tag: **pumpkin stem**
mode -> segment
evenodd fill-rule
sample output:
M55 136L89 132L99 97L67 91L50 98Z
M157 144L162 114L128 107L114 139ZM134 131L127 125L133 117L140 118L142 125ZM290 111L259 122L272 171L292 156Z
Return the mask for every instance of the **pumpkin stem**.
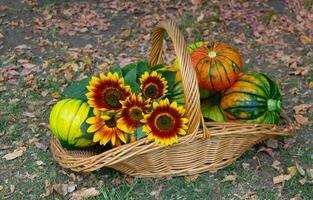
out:
M217 55L218 54L214 51L210 51L208 54L209 57L212 58L216 57Z
M281 101L279 100L269 99L267 102L268 111L273 111L282 109L281 108Z

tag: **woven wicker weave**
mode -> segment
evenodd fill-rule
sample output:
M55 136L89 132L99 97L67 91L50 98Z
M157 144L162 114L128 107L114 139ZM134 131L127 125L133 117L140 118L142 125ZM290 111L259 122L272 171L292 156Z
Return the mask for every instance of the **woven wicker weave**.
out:
M158 24L153 34L152 43L152 50L150 56L149 65L151 66L162 63L163 34L166 30L173 42L176 55L180 63L186 103L186 115L189 119L188 130L188 134L180 139L180 143L170 146L161 146L149 141L145 138L138 141L117 147L104 152L99 152L92 150L68 150L63 148L58 140L52 134L51 141L51 150L54 158L62 167L72 169L73 171L90 172L105 167L109 167L133 176L161 177L162 176L176 176L197 174L208 171L213 172L232 163L253 145L268 138L275 136L290 136L294 134L294 126L287 116L283 115L285 125L281 126L227 122L223 123L215 122L211 122L205 123L201 114L199 93L197 80L192 65L191 60L184 37L180 32L176 24L172 21L163 21Z

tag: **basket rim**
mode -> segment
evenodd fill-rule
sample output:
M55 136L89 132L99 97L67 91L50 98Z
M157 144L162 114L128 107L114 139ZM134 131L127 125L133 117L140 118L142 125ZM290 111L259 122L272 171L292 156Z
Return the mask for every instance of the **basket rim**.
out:
M233 127L236 129L242 127L254 129L265 129L273 131L271 132L264 132L265 135L280 136L293 136L296 132L294 127L290 124L286 124L286 126L273 125L269 124L256 124L240 122L205 122L207 127L217 127L222 130L221 133L214 133L210 134L208 138L203 138L206 139L210 138L219 137L233 135L254 135L250 133L241 132L240 130L235 133L230 134L226 131L223 132L226 126ZM91 158L95 158L99 156L99 155L114 154L123 150L124 149L129 149L129 146L138 146L142 145L153 144L153 142L149 140L146 137L132 143L128 143L108 150L89 157ZM63 147L56 137L52 133L51 135L50 143L56 141L58 142L60 147L63 149L65 154L69 157L74 158L79 160L83 160L87 158L79 158L71 155L66 152L82 151L89 151L84 149L77 149L71 150ZM188 143L193 141L188 140L191 135L180 136L180 142L174 145L187 142ZM154 144L161 148L170 148L170 146L166 146ZM203 132L203 130L201 127L197 132L197 134ZM282 117L288 122L289 118L286 119L287 116Z

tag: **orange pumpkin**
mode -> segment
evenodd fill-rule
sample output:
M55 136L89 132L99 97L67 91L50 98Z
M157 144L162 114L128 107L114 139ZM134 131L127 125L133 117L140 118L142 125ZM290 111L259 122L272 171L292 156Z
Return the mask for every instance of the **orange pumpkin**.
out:
M210 44L207 42L199 42L194 44L193 48L191 52L192 62L194 69L195 69L199 84L199 87L211 91L220 91L230 87L238 78L242 67L242 63L240 55L237 49L225 43L214 43Z

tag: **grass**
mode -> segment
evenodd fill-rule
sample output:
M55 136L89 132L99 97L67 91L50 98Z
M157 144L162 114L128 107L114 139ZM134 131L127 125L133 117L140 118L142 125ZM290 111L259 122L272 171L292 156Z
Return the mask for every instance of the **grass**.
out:
M308 11L311 7L312 9L313 4L313 0L304 0L304 6Z

